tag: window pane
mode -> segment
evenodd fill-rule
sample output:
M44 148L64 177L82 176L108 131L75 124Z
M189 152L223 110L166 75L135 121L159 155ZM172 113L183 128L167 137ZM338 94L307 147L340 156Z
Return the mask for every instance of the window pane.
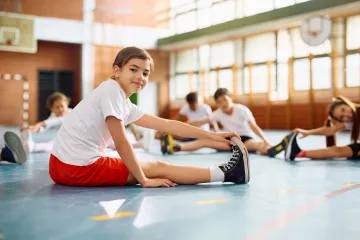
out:
M175 77L171 77L169 86L170 90L169 88L170 96L170 100L172 100L176 99L176 82Z
M237 0L237 4L236 9L237 7L237 13L236 17L239 18L240 18L244 17L243 0Z
M211 68L232 66L231 65L235 63L235 53L234 42L227 41L229 42L222 42L211 46Z
M294 63L294 90L308 90L310 87L310 73L309 60L307 59L301 59L299 60L295 60Z
M197 69L197 60L196 62L197 56L197 50L195 49L190 49L176 54L176 72L179 72L184 73L190 71L196 71Z
M206 84L207 91L206 91L209 97L212 97L216 90L217 90L217 86L216 71L211 71L208 75L207 81L208 80Z
M212 22L213 24L217 24L232 20L235 18L235 1L231 0L230 1L226 1L216 4L211 7L212 16L216 16L217 17L212 17Z
M275 35L274 33L270 33L268 34L264 34L251 37L245 39L245 62L249 63L250 62L254 63L259 62L263 62L271 60L275 60L275 52L276 46L275 39Z
M295 4L295 0L275 0L275 8L280 8L288 6Z
M252 82L253 89L253 93L267 93L268 91L268 67L265 63L261 65L256 65L252 67L252 76L253 84ZM248 67L244 67L244 92L249 94L250 90L250 76ZM271 68L272 82L272 86L275 79L275 68L273 65Z
M325 42L320 45L316 46L310 46L305 43L302 39L301 37L299 28L295 28L297 29L292 29L291 33L292 41L293 41L294 57L301 57L308 56L310 53L314 55L319 54L323 54L330 53L331 51L331 47L330 42L331 41L327 40Z
M194 0L171 0L170 3L171 8L175 11L173 12L180 13L185 12L196 8L196 1Z
M202 45L199 47L199 51L200 57L199 55L200 67L202 69L208 69L210 64L210 45Z
M227 88L232 94L233 90L233 74L231 69L227 69L219 71L219 87L223 88Z
M292 57L292 49L291 38L290 33L286 30L280 30L278 33L278 45L277 50L278 58L278 62L287 62L288 60L288 58Z
M198 74L193 74L191 80L191 91L199 91L200 87L199 89L200 86L199 85L200 83Z
M191 31L196 30L196 11L192 11L178 16L175 18L175 23L176 33L182 33Z
M244 0L244 15L247 16L254 15L260 13L269 11L273 9L273 0Z
M313 89L327 89L331 88L331 61L329 57L324 57L322 58L316 58L312 60L313 72Z
M282 64L278 64L278 68L277 81L278 81L277 88L276 90L272 92L271 97L272 100L284 100L288 99L288 63L280 63Z
M360 40L359 42L360 36L360 16L358 15L359 16L349 17L347 20L347 44L347 49L355 49L360 48Z
M211 26L211 9L209 8L206 8L198 10L197 21L198 19L198 28L204 28L210 26Z
M244 94L243 84L243 80L242 76L243 72L241 69L241 67L238 71L237 76L237 92L236 90L237 95L240 95Z
M358 54L354 54L346 56L346 85L347 87L351 87L360 86L360 55Z
M175 78L175 84L176 94L176 98L184 98L189 92L189 81L188 74L183 74L179 75L176 75Z

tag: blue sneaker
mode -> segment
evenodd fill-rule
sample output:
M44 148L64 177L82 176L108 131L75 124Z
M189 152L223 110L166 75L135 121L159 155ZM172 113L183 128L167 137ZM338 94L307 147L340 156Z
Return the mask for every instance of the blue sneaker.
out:
M27 159L27 156L23 146L20 138L15 133L11 132L7 132L4 134L5 146L1 153L1 159L9 162L21 164L25 163Z

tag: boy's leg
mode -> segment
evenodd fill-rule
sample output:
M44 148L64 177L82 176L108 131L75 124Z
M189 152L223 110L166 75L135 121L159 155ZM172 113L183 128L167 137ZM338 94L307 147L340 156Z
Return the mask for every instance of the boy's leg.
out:
M32 139L31 132L29 130L25 130L21 132L20 131L21 140L24 148L27 153L33 152L35 144L35 143Z
M183 166L175 165L164 162L141 162L141 165L146 177L151 178L164 178L178 184L194 184L219 181L242 183L247 183L250 177L249 172L248 153L244 144L238 139L233 141L236 143L233 146L233 155L227 163L220 166L216 166L207 168L190 166ZM138 183L130 173L127 182L130 185Z
M34 143L34 146L32 152L51 152L53 147L53 142L52 140L48 142Z

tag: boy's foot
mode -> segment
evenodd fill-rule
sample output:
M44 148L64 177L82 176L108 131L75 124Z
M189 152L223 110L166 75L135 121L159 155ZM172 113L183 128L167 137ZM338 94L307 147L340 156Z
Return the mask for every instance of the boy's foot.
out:
M284 150L289 142L296 134L297 133L293 132L283 138L281 142L275 146L274 146L269 149L268 150L267 155L271 157L275 157L278 154Z
M161 144L161 152L165 155L166 153L171 154L175 153L174 152L174 145L175 147L174 141L172 135L167 133L163 133L160 138Z
M225 164L219 166L219 168L223 171L225 176L224 178L224 182L242 183L246 183L249 182L250 178L249 162L247 149L244 144L240 139L236 137L232 137L231 139L232 143L233 154L229 161Z
M286 146L285 153L285 159L286 161L290 161L294 160L297 155L301 152L301 150L298 145L297 142L297 138L296 138L298 133L295 133L294 135L289 141L288 145Z
M22 164L26 162L27 158L27 156L22 144L21 140L18 135L12 132L6 132L4 135L5 144L6 146L3 150L1 154L1 159L4 160L15 163Z
M23 146L26 153L29 153L33 151L34 149L35 144L32 139L30 134L31 134L29 130L25 130L21 132L20 131L20 135Z

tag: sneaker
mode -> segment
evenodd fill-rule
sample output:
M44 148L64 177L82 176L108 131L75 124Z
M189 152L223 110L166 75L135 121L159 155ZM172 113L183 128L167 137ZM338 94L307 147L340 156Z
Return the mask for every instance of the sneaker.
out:
M242 184L249 182L250 178L249 163L248 153L247 149L244 144L240 139L236 137L231 138L233 154L229 161L225 164L219 166L219 168L223 171L225 176L224 181L225 182L230 182Z
M20 136L24 150L28 153L32 152L34 150L35 144L32 139L31 134L29 130L25 130L21 132L20 131Z
M293 161L295 158L297 154L301 152L301 150L297 143L297 138L296 138L298 133L295 133L290 139L288 145L286 146L285 153L285 160L288 161Z
M165 155L166 153L171 154L175 153L174 152L174 141L172 135L167 133L163 133L160 138L161 144L161 152Z
M25 163L27 159L27 155L22 144L22 142L18 135L15 134L15 133L7 131L4 135L5 144L6 146L3 151L5 151L2 155L2 159L7 161L16 163L21 164Z
M277 145L270 148L267 153L269 157L274 157L285 149L290 140L295 134L297 133L293 132L283 138L281 142Z

